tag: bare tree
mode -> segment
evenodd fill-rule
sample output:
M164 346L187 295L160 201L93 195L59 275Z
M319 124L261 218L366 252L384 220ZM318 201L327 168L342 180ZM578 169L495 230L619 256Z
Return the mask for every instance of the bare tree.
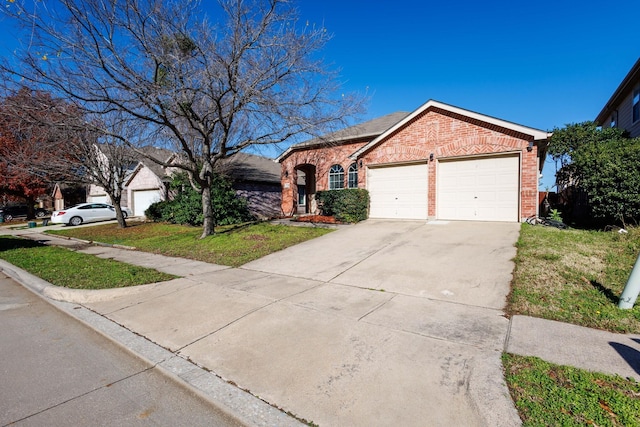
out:
M6 184L11 184L27 196L31 196L36 189L42 193L54 182L63 182L69 184L97 185L103 188L114 205L119 226L126 227L126 222L120 205L125 182L140 156L129 147L127 137L139 140L138 129L130 129L131 121L122 118L119 112L115 111L101 115L101 121L86 121L82 111L73 104L53 97L49 94L22 87L18 92L4 98L0 112L0 129L10 129L11 140L6 139L7 132L2 131L0 170L15 171L5 174ZM0 184L0 189L11 186ZM105 129L110 129L111 133L105 133Z
M316 57L330 37L325 29L300 23L295 9L289 0L219 0L217 7L195 1L151 0L62 0L47 2L32 0L17 0L2 10L29 30L28 47L19 59L20 68L13 62L4 62L3 69L15 76L45 87L57 94L72 99L99 123L101 115L116 111L140 129L141 139L155 138L156 143L179 152L178 161L171 165L187 172L192 184L202 195L204 221L202 237L215 233L211 199L211 186L217 162L251 146L281 143L303 135L318 135L339 126L362 109L362 99L356 96L339 94L338 76ZM118 130L105 128L103 134L120 137ZM206 13L220 18L219 22L211 22ZM122 139L133 145L139 145L137 141L127 137ZM151 159L166 166L161 159Z
M86 122L74 128L74 132L84 134L82 138L77 138L71 141L69 153L73 160L81 163L83 167L78 176L83 182L101 187L109 197L116 211L116 218L120 227L124 229L127 225L121 206L122 196L126 181L130 178L130 174L137 164L140 156L129 147L127 136L138 130L129 128L130 121L119 121L115 112L102 116L103 120L108 120L108 122L103 121L98 124ZM111 129L110 133L105 133L103 129Z

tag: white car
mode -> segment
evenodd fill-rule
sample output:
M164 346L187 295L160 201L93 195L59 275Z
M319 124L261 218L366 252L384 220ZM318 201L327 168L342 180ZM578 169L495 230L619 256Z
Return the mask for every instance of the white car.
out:
M66 209L52 212L51 223L56 224L79 225L83 223L110 220L116 219L116 212L114 206L103 203L82 203ZM126 208L122 208L123 215L125 219L130 215L130 211Z

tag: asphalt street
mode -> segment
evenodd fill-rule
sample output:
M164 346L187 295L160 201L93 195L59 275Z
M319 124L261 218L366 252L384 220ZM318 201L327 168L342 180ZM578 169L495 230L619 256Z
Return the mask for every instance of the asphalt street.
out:
M156 425L161 426L241 426L236 420L154 368L76 320L63 313L4 274L0 272L0 425L33 426L67 426L71 425L114 426Z

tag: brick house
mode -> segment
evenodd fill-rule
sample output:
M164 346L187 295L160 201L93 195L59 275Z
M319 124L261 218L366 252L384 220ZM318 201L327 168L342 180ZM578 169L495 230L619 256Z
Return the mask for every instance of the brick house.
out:
M612 127L617 127L626 130L631 138L640 137L640 58L632 67L596 118L595 122L605 128Z
M366 188L370 195L369 218L499 221L520 221L538 213L538 180L544 161L549 133L431 100L411 113L395 113L316 139L292 146L276 159L281 163L282 210L285 215L319 213L314 194L321 190L348 188Z

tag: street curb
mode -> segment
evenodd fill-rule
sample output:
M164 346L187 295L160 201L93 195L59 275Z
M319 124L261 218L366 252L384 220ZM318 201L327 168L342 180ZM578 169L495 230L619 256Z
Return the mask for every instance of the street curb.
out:
M59 288L3 260L0 260L0 270L20 284L53 306L92 329L136 357L151 365L164 375L217 407L231 417L248 426L302 426L302 423L262 400L225 381L214 373L202 368L103 316L77 303L52 298L47 295L54 288Z

